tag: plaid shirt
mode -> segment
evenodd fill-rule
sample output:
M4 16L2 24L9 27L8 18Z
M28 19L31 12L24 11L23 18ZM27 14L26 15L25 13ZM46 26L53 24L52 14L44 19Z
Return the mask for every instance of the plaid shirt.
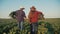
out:
M16 13L16 17L17 21L22 22L20 21L24 21L24 17L26 17L25 14L25 12L20 10L17 10Z
M34 23L38 22L38 18L39 14L41 14L40 17L42 14L42 12L36 11L35 12L31 14L30 12L31 15L28 16L30 20L30 23Z

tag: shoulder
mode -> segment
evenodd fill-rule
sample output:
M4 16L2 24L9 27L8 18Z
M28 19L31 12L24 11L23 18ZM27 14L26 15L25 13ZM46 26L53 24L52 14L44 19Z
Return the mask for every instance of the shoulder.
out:
M42 14L42 12L40 11L35 11L39 14Z

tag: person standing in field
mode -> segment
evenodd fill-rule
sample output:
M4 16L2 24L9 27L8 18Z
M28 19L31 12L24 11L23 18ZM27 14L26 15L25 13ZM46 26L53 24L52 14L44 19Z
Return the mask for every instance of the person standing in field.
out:
M43 17L43 16L42 12L36 10L36 9L33 5L30 9L30 12L28 16L30 23L30 34L37 34L38 30L38 20L39 16L42 17Z
M16 18L18 22L18 26L21 31L24 29L23 22L24 24L24 18L26 18L25 12L22 10L26 9L22 7L22 8L19 9L21 10L17 10L16 13Z

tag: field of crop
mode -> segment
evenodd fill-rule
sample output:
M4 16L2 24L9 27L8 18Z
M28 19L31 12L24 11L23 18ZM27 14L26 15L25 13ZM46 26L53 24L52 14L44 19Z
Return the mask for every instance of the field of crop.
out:
M29 23L25 21L24 26L25 27L23 31L18 30L17 23L16 24L17 21L13 19L0 19L0 34L30 34L30 28ZM60 34L60 18L48 18L44 21L39 20L38 23L38 34ZM28 20L27 19L27 21L28 21Z

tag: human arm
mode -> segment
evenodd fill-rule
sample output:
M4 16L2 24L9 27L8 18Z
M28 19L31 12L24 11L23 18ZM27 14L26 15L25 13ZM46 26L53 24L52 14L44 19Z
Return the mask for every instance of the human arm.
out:
M40 20L44 20L45 18L44 19L44 14L42 12L38 12L38 19Z

